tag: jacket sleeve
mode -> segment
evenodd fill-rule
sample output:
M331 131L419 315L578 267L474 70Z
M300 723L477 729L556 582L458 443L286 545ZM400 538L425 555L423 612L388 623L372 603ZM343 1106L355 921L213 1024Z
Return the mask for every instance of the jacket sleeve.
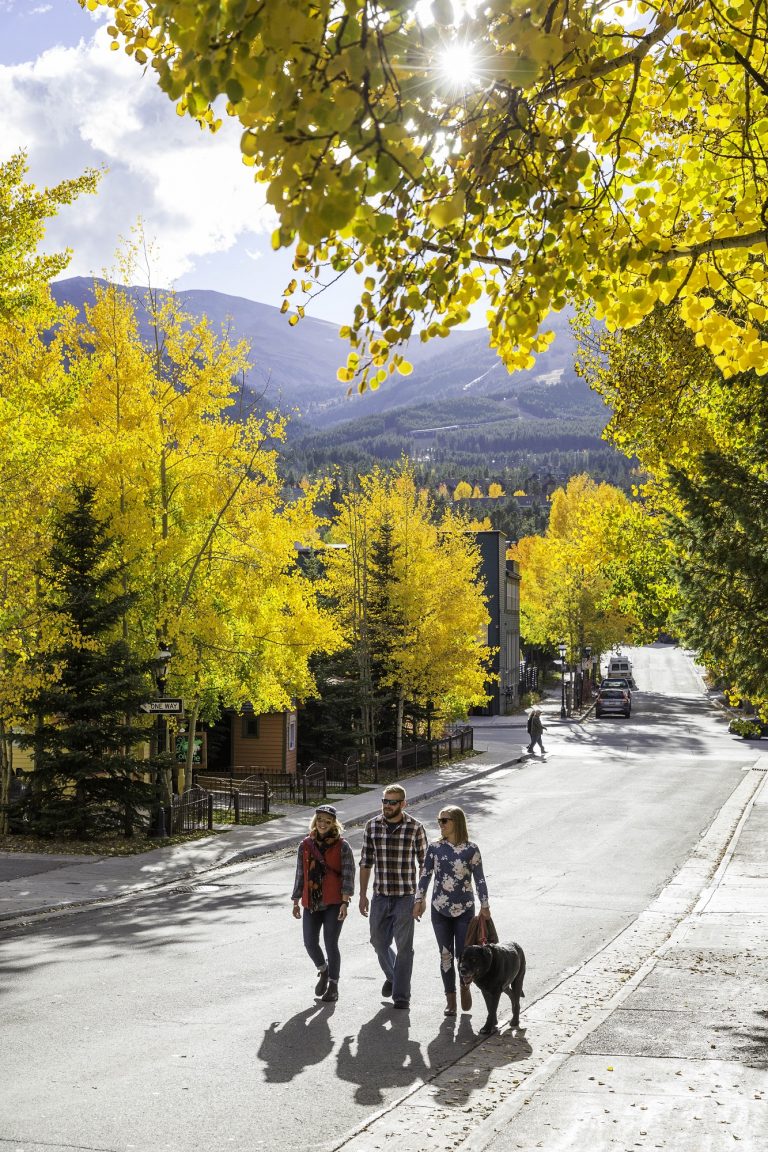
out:
M432 845L429 844L418 882L418 895L425 898L434 873L434 850Z
M417 831L415 844L416 858L420 869L423 867L425 860L428 847L428 841L426 831L423 825L419 823Z
M360 859L360 866L368 869L373 868L375 860L373 841L370 828L370 821L365 826L362 843Z
M346 840L342 840L341 846L342 854L342 895L352 897L355 891L355 865L354 856L350 845Z
M470 862L470 866L476 890L482 907L485 907L489 905L488 889L483 869L480 851L478 847L474 845L474 852Z
M291 896L292 900L300 900L303 893L304 870L303 859L303 840L299 845L297 855L297 863L294 884Z

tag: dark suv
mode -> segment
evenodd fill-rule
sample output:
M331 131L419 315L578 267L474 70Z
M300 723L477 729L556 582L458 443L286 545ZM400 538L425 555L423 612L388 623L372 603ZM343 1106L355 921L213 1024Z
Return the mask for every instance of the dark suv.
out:
M628 689L618 688L601 688L596 696L595 715L598 719L605 715L622 715L629 718L631 714L631 697Z

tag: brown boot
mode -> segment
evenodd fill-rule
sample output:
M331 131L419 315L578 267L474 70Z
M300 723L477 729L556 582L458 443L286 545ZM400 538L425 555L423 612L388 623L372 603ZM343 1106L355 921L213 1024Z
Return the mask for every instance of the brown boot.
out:
M472 997L470 987L469 985L461 984L460 997L462 1011L469 1011L472 1007Z
M444 1011L444 1016L451 1017L456 1016L457 1008L456 992L452 993L446 993L446 1007Z

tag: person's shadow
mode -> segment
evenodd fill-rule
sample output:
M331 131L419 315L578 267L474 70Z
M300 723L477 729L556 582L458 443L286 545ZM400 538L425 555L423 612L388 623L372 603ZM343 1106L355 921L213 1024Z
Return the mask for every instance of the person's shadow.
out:
M332 1012L324 1005L317 1004L299 1012L282 1025L277 1021L273 1022L266 1031L257 1055L265 1064L265 1080L270 1083L285 1083L290 1081L306 1067L320 1063L330 1055L333 1045L329 1022Z
M352 1036L345 1036L337 1056L337 1074L340 1079L356 1084L355 1099L357 1103L369 1106L379 1106L384 1103L384 1088L406 1088L416 1081L427 1079L428 1069L418 1043L409 1038L408 1013L387 1007L382 1009L360 1029L354 1050Z
M427 1058L431 1076L438 1074L472 1049L478 1042L478 1038L473 1029L470 1016L462 1014L457 1017L444 1017L439 1026L438 1032L427 1047Z

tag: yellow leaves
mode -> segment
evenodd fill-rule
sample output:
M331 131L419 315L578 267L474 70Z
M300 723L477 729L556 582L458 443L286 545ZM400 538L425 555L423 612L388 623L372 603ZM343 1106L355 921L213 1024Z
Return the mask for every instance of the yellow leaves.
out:
M112 35L143 63L154 62L161 85L183 113L216 127L209 105L223 94L242 128L241 152L281 219L272 241L276 249L303 239L298 263L376 269L376 283L350 331L361 347L375 337L379 312L402 304L426 317L425 337L443 336L485 289L494 346L511 369L527 363L535 334L551 307L593 299L613 327L639 323L656 301L674 301L696 248L696 280L684 289L688 296L720 291L717 274L736 275L752 253L765 255L762 157L768 101L745 69L733 67L736 51L752 55L768 34L766 12L745 0L728 6L686 5L672 15L670 5L633 9L632 31L600 5L555 6L546 24L536 4L528 11L492 0L476 18L465 17L484 69L482 94L443 92L413 59L417 40L429 56L446 38L434 24L417 29L412 10L396 4L377 25L375 36L360 36L360 1L348 0L337 10L293 0L277 5L153 2L150 21L136 0L110 0ZM484 76L506 76L517 94L513 102L490 90ZM456 247L447 264L428 254L428 245L446 247L449 234ZM463 273L483 270L474 294L461 283ZM453 28L457 8L441 0L440 18ZM380 383L383 364L372 364L372 382ZM759 293L750 294L743 306L763 303ZM211 52L211 43L228 44L227 51Z
M451 196L439 200L429 207L428 216L430 223L439 229L447 227L464 214L466 206L465 194L460 190L456 190Z

